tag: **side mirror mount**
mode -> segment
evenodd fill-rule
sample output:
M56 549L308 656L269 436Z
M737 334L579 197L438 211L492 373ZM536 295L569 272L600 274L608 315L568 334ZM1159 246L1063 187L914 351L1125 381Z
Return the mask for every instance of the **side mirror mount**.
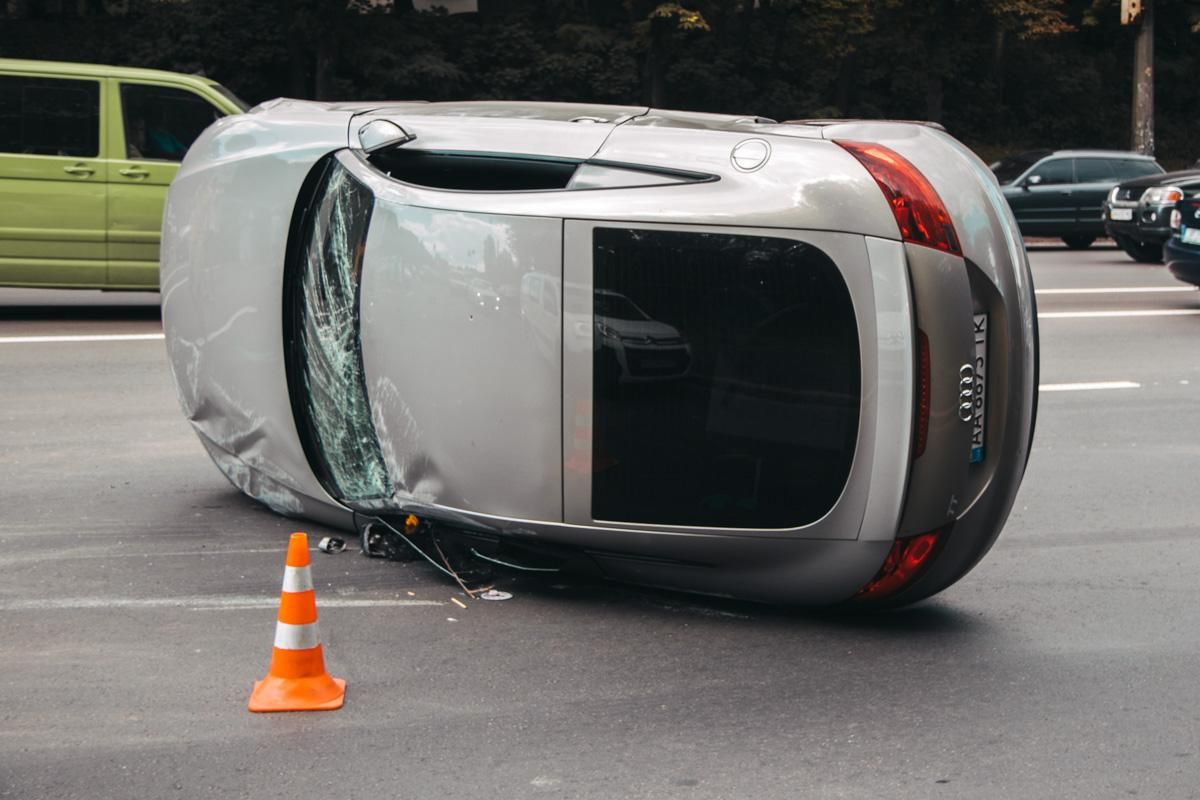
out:
M415 139L415 135L408 132L400 126L387 120L377 119L369 122L362 126L358 132L359 143L363 151L369 154L398 147Z

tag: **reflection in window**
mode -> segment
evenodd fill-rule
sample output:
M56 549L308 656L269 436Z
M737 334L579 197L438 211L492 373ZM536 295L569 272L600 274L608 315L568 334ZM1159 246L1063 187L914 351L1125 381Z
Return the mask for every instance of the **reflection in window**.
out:
M126 156L130 159L181 161L193 142L206 127L223 115L214 105L189 91L158 86L138 84L121 84L121 98L125 123Z
M662 524L760 528L797 527L817 520L832 508L847 481L857 439L860 399L860 361L856 319L847 287L833 262L817 248L790 240L755 236L597 228L594 235L594 388L592 514L594 519Z
M327 158L314 169L317 180L297 200L302 216L289 248L285 293L285 335L287 343L289 389L297 424L309 462L326 490L337 499L353 501L390 496L390 483L381 454L368 403L360 346L359 290L366 235L374 202L373 194L332 158Z
M93 158L99 155L99 81L16 76L0 76L0 152L39 155Z

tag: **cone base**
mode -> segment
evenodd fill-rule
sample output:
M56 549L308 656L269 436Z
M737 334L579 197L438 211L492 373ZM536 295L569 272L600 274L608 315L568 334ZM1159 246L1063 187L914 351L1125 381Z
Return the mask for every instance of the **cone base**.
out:
M318 677L285 679L269 675L262 680L256 682L248 703L248 709L253 712L264 712L330 710L338 709L343 705L346 682L342 679L333 678L326 674Z

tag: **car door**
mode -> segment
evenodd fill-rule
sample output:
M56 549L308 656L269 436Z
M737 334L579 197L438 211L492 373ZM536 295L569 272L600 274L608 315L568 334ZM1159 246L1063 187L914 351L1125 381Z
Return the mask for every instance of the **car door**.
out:
M103 286L105 277L105 228L107 163L101 158L103 145L101 81L30 74L0 74L0 283L9 285L59 287Z
M113 80L110 85L111 101L122 113L112 115L111 137L115 145L109 175L109 194L107 220L108 283L112 287L147 289L157 287L163 204L167 189L191 143L212 122L225 115L224 111L207 98L185 87L128 80Z
M1075 182L1071 189L1078 230L1082 233L1093 233L1097 235L1103 235L1102 205L1105 198L1118 181L1118 176L1113 170L1109 159L1094 157L1081 157L1075 159Z
M1071 191L1074 178L1072 158L1048 158L1034 166L1015 186L1007 195L1022 232L1027 235L1059 235L1074 229L1076 213L1072 204Z

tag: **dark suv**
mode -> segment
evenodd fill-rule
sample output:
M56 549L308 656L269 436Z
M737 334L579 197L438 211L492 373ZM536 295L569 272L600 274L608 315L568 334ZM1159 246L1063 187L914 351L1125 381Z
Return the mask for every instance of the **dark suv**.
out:
M1157 263L1163 260L1163 244L1173 235L1169 224L1171 212L1182 198L1200 188L1200 169L1182 171L1144 177L1124 182L1113 189L1105 200L1102 214L1106 231L1131 258L1144 263Z
M991 165L1023 235L1060 237L1072 249L1086 248L1097 238L1105 235L1105 223L1101 216L1102 203L1116 184L1134 178L1160 174L1165 171L1152 157L1124 151L1089 150L1062 150L1058 151L1035 151L1009 157Z

